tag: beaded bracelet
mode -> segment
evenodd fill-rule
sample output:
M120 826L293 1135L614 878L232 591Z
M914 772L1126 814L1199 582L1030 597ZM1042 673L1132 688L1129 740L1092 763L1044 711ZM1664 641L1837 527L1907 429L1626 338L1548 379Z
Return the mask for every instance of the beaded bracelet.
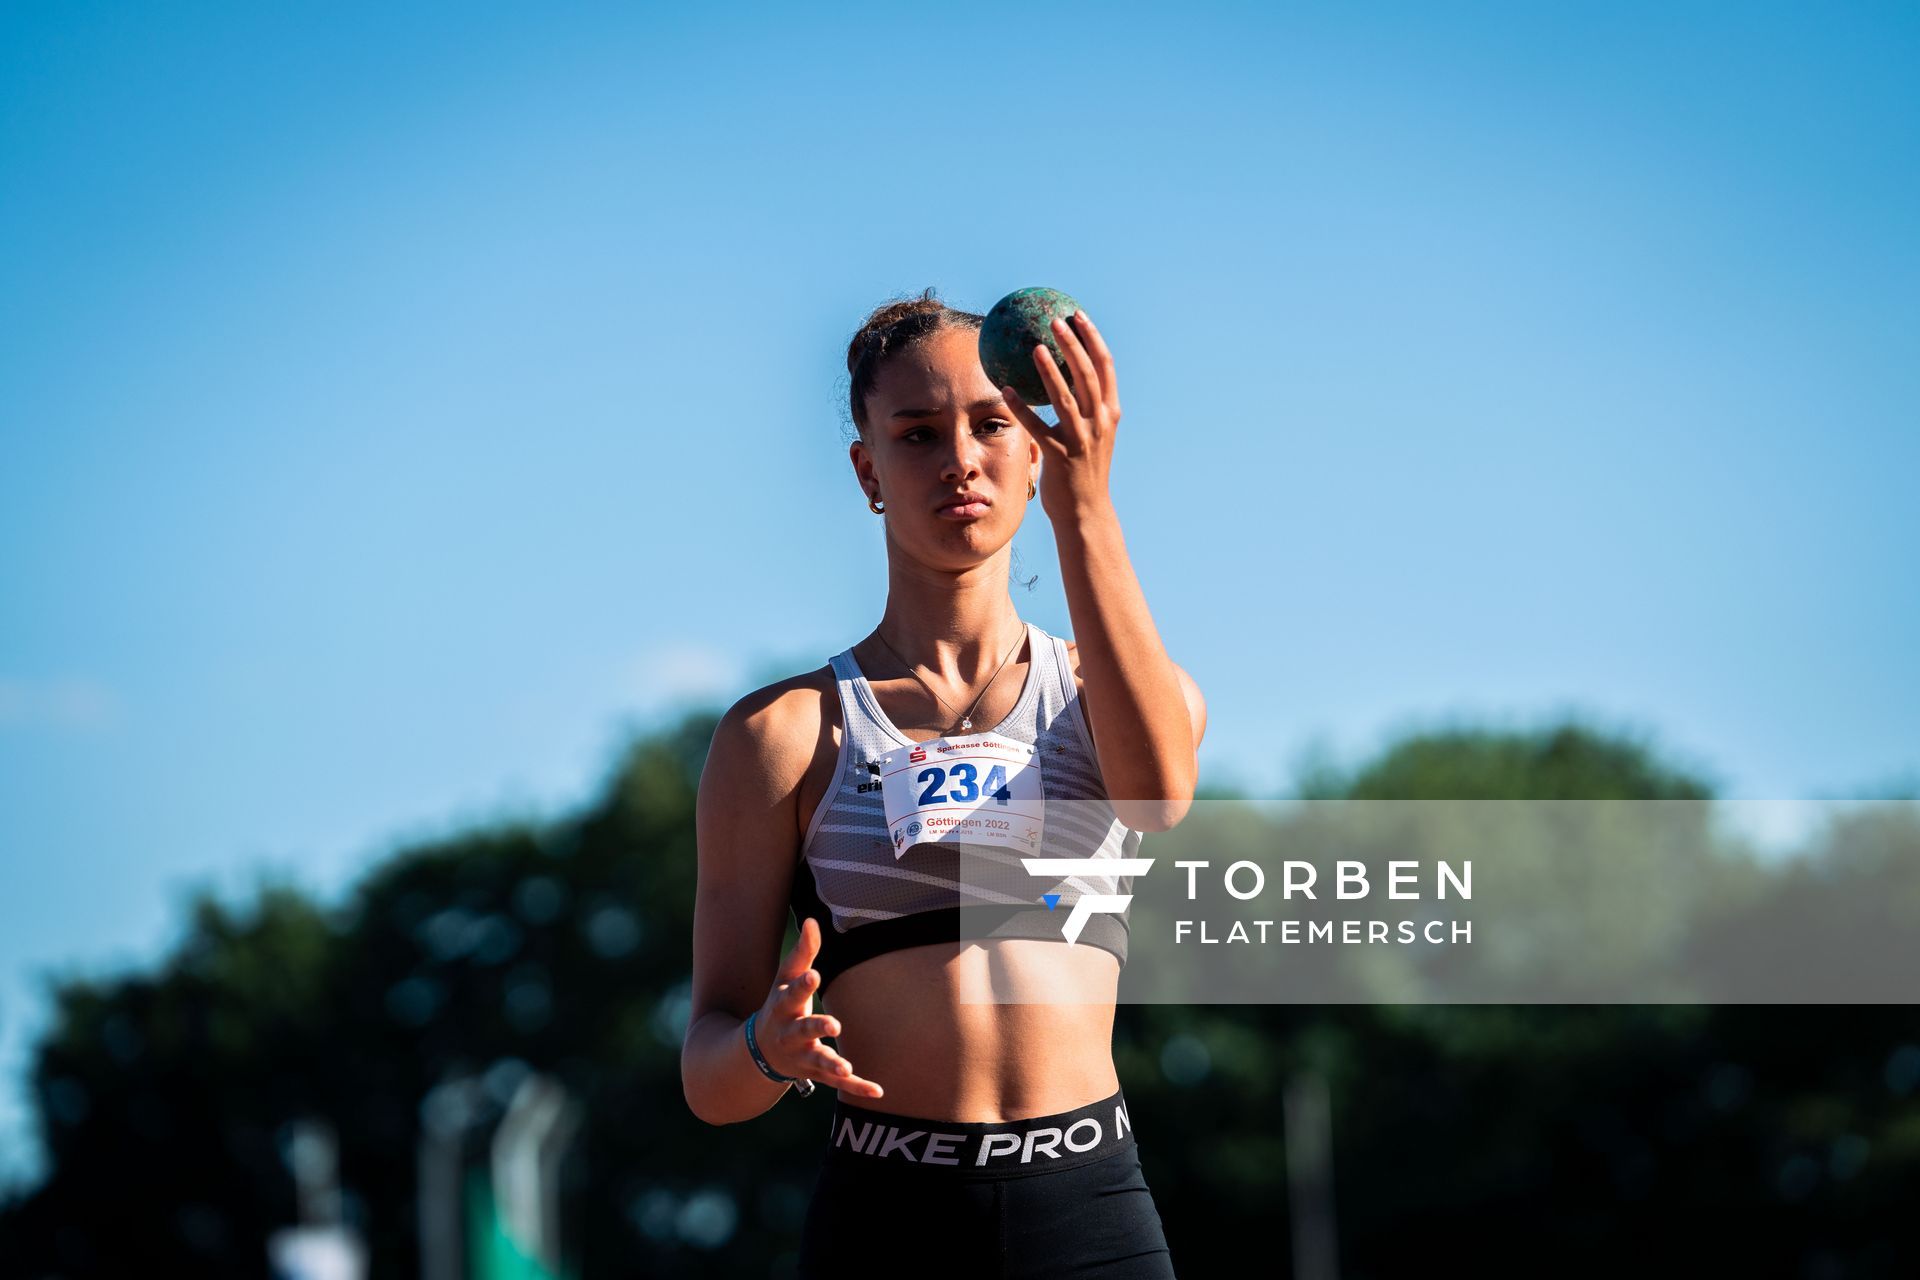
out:
M780 1082L792 1082L796 1084L795 1092L800 1096L808 1096L813 1092L814 1084L811 1080L784 1075L774 1070L764 1057L757 1044L754 1033L754 1021L759 1011L749 1015L744 1024L746 1043L757 1066L769 1079Z

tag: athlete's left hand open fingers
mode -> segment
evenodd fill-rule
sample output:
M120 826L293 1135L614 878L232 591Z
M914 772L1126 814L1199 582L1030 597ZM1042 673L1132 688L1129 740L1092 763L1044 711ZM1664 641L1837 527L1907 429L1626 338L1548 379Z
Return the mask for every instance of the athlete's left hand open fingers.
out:
M826 1083L841 1091L874 1098L884 1096L884 1090L876 1083L854 1074L851 1063L828 1045L817 1044L815 1058L817 1064L816 1073L812 1078L818 1083Z
M788 981L779 983L775 989L775 998L770 1001L771 1011L790 1018L804 1017L810 1012L809 1005L819 988L819 972L810 967Z
M809 1014L800 1018L793 1024L798 1034L812 1037L835 1036L840 1035L841 1025L837 1019L829 1014Z
M884 1089L875 1082L856 1076L828 1076L821 1081L844 1093L876 1099L884 1097Z
M833 1047L816 1040L810 1052L810 1056L815 1070L820 1073L820 1078L833 1079L854 1078L852 1064Z

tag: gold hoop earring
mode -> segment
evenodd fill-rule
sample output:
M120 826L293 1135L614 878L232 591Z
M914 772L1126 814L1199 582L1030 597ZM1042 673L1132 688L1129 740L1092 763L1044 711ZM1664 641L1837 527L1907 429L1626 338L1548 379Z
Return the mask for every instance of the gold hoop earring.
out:
M870 495L868 505L870 510L875 514L884 515L885 511L884 505L876 502L876 496Z
M1030 501L1036 496L1037 488L1034 481L1030 478L1029 491L1027 497Z

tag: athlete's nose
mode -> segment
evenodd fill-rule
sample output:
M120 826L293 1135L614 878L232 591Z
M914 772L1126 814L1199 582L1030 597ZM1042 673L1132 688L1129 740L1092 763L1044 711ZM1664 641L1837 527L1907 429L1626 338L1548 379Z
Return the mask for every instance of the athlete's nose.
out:
M956 433L954 446L949 452L942 474L942 480L950 483L962 479L979 475L981 471L980 461L985 448L970 431L964 429Z

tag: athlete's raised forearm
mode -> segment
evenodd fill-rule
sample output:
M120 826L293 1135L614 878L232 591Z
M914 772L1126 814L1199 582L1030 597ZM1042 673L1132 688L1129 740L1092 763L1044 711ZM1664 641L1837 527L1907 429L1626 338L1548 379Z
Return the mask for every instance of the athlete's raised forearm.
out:
M1090 719L1095 729L1102 778L1124 822L1145 829L1162 829L1183 817L1196 787L1198 771L1190 715L1177 671L1160 638L1125 547L1118 515L1111 502L1099 497L1080 504L1053 523Z
M1101 774L1116 813L1129 827L1160 831L1180 820L1190 805L1198 774L1193 727L1179 673L1164 649L1126 552L1117 515L1110 500L1108 480L1121 411L1112 352L1083 308L1067 319L1056 315L1050 326L1072 380L1071 385L1045 343L1036 342L1028 352L1057 418L1049 425L1025 405L1016 386L1001 387L1002 398L1027 429L1044 461L1039 497L1054 528Z

